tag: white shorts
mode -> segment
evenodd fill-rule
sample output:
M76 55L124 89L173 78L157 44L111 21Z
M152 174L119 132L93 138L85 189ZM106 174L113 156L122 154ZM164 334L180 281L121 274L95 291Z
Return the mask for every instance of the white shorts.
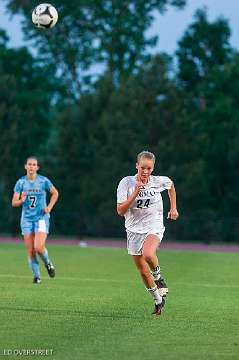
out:
M164 232L165 231L165 227L161 227L163 228L159 231L150 231L146 233L135 233L128 230L126 230L127 236L127 244L128 254L131 255L142 255L142 251L145 239L149 234L156 235L159 239L160 243L162 241Z

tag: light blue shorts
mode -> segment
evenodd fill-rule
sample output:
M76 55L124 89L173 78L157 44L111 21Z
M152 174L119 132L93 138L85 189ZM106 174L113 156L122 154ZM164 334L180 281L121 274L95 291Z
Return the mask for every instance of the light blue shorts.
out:
M49 232L49 217L45 216L35 221L31 221L24 219L25 220L21 221L21 225L22 235L24 235L32 233L43 232L48 234Z

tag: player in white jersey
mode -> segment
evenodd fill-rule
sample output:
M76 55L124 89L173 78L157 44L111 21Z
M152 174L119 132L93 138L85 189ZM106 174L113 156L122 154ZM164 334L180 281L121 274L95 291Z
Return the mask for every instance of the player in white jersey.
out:
M165 302L164 297L168 291L167 285L161 276L159 264L156 251L163 237L165 228L163 221L163 205L161 192L167 189L170 202L170 209L168 213L168 218L174 220L178 218L176 202L176 192L172 180L164 176L155 176L151 175L153 171L155 162L155 155L147 151L143 151L138 154L136 163L137 175L124 177L120 182L117 189L117 213L121 216L125 216L125 224L127 236L127 243L128 253L132 256L144 283L148 291L152 296L155 302L155 308L153 314L160 315L163 306Z
M29 157L25 163L26 176L21 177L16 183L12 200L12 206L15 207L22 206L21 224L21 228L28 254L28 259L29 265L32 270L34 276L33 283L38 284L41 282L38 256L42 259L50 277L55 277L55 270L53 265L49 258L45 244L48 232L50 213L58 198L58 192L49 179L43 176L36 174L39 168L37 159L34 157ZM46 205L46 194L48 191L51 195L50 202Z

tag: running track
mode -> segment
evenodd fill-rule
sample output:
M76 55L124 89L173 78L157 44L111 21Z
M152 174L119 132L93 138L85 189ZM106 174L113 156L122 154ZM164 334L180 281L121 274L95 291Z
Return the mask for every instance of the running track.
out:
M190 243L167 242L166 240L162 242L161 247L162 249L179 250L197 251L208 252L235 252L235 253L239 252L239 245L230 245L222 244L224 245L214 244ZM111 239L107 240L97 239L71 238L73 239L59 238L56 239L50 238L46 241L50 244L73 245L84 247L91 247L114 248L126 248L126 240ZM9 237L0 237L0 243L22 243L21 237L17 238Z

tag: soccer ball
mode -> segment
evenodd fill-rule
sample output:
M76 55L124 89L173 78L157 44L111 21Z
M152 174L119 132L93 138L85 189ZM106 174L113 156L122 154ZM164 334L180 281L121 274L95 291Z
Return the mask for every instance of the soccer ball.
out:
M44 4L40 4L36 7L35 8L32 13L32 21L36 27L41 28L47 29L48 28L52 28L57 23L58 17L58 13L54 6L48 3L42 3Z

